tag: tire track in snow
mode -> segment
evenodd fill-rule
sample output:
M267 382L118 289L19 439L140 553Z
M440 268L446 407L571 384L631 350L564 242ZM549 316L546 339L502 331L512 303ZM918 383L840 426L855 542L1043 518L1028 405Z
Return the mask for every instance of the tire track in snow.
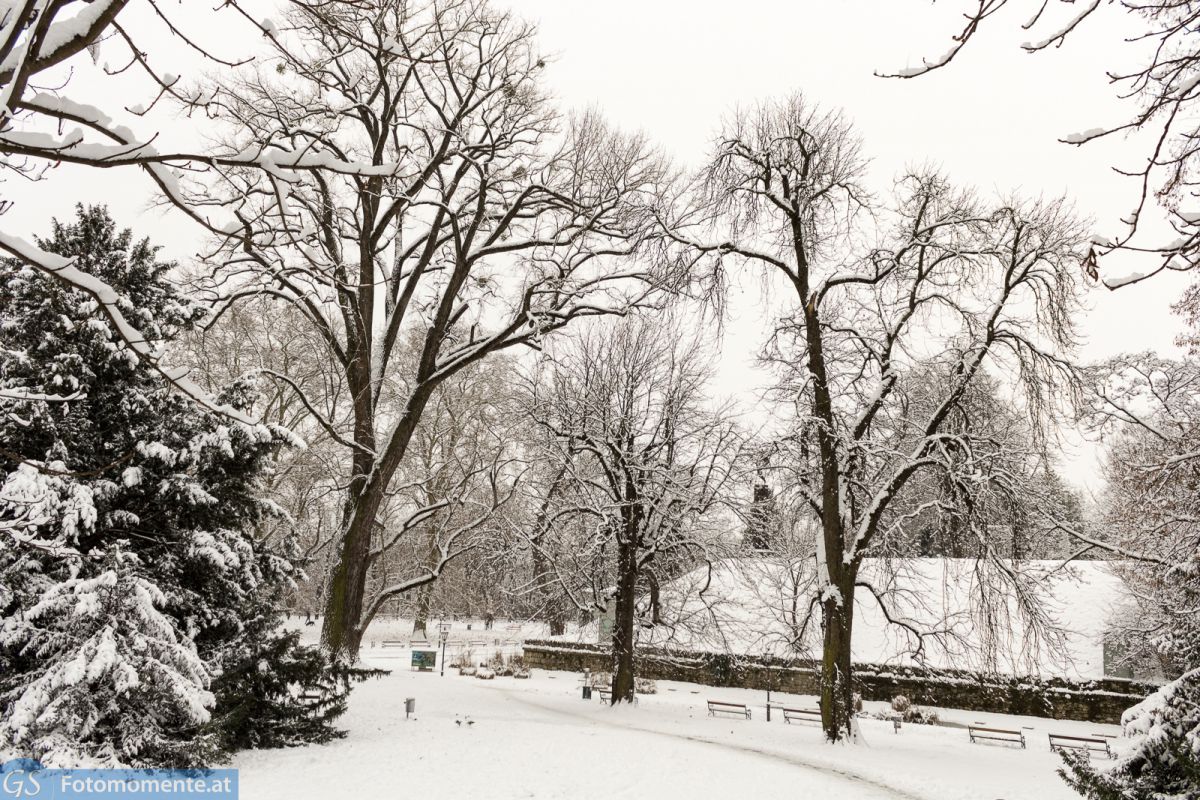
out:
M627 730L724 748L808 769L856 784L868 786L892 796L897 800L928 800L930 799L883 783L850 771L812 762L793 755L774 752L728 741L661 730L607 720L594 716L577 713L536 702L509 689L497 686L494 690L519 703L551 713L577 720L585 720L613 728Z

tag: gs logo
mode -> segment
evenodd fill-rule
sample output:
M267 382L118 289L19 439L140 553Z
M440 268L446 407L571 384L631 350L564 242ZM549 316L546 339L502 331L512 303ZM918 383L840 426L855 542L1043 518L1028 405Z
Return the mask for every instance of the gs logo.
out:
M0 764L0 798L5 799L20 800L39 797L41 790L41 783L36 772L42 767L35 761L22 759L5 764Z

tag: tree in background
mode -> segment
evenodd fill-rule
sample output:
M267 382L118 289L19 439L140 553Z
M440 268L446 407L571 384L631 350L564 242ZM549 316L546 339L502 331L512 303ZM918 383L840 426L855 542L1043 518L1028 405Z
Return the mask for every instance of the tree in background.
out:
M591 536L555 565L568 587L588 586L591 604L600 611L614 604L612 701L634 701L635 655L639 594L644 591L651 625L659 621L658 588L681 569L677 566L707 560L710 548L701 521L716 508L737 464L741 445L738 431L725 413L712 407L705 392L712 360L699 341L688 341L676 327L647 317L636 317L611 326L596 325L561 348L552 348L532 386L531 408L534 420L551 435L553 448L544 455L564 471L569 488L549 500L556 519L587 518ZM546 552L545 530L538 530L536 547Z
M23 523L0 551L0 706L0 747L57 765L85 762L198 766L237 746L322 740L336 734L327 723L344 709L346 682L332 675L327 658L298 646L295 635L279 632L280 603L294 576L287 540L260 541L256 525L277 512L261 493L271 454L291 441L279 427L242 425L198 406L172 387L128 348L91 297L13 260L0 262L0 303L6 311L0 330L0 379L8 398L0 424L0 518ZM116 304L159 349L194 324L204 310L182 298L166 277L173 265L157 261L154 247L118 229L103 208L79 209L76 221L61 225L39 247L77 262L121 293ZM251 386L232 386L221 401L249 412L254 398ZM325 690L311 707L297 697L301 685ZM244 676L265 670L292 679L253 683Z
M1081 244L1080 228L1063 202L983 201L935 174L913 173L900 177L889 205L879 207L860 185L863 169L859 142L841 114L820 110L798 95L737 114L720 134L708 164L698 177L694 210L668 227L692 224L689 233L675 235L680 244L713 259L718 276L728 263L768 269L795 298L794 311L784 318L775 334L786 394L795 419L793 481L822 530L817 539L818 584L812 601L820 610L823 633L822 710L824 731L830 741L854 736L851 649L855 593L861 587L883 598L881 589L865 584L862 562L887 535L906 489L919 474L937 474L954 485L961 498L970 498L996 462L980 437L951 426L957 408L987 374L1012 375L1033 427L1044 423L1055 410L1053 398L1069 392L1075 374L1063 356L1074 344L1073 311L1078 302L1076 272ZM1029 588L1037 582L994 561L998 578L1017 590L1021 610L1033 624L1046 617ZM913 366L919 362L942 377L919 408L911 408ZM868 212L875 215L880 233L876 244L865 223Z

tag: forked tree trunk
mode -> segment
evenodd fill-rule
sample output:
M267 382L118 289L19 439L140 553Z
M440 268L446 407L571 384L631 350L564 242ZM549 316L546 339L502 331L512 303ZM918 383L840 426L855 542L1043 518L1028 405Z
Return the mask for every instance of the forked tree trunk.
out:
M435 386L431 381L421 384L410 398L401 421L393 431L387 450L387 457L377 462L374 455L377 445L374 434L373 409L367 407L372 396L370 380L350 381L356 398L364 398L356 404L354 441L362 448L353 454L352 472L343 519L344 532L340 548L335 551L337 562L330 574L321 639L323 648L336 660L352 664L357 662L364 628L364 598L370 562L372 534L390 482L406 451L416 426Z
M636 592L637 578L637 547L632 537L624 536L618 546L617 582L615 601L616 605L612 648L613 670L612 703L633 702L635 697L635 670L634 649Z

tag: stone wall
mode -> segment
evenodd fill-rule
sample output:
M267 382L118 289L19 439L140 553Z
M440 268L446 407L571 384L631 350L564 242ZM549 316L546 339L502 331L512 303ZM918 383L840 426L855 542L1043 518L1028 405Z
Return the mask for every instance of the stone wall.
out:
M1103 723L1119 723L1122 712L1155 690L1153 685L1125 679L1078 681L1056 678L1022 677L972 672L869 664L855 665L855 687L865 700L889 701L900 693L920 705ZM646 678L681 681L707 685L778 691L806 695L819 695L819 663L800 659L779 659L686 651L642 649L637 654L638 675ZM531 667L570 671L611 671L609 650L592 644L531 640L524 643L524 658Z

